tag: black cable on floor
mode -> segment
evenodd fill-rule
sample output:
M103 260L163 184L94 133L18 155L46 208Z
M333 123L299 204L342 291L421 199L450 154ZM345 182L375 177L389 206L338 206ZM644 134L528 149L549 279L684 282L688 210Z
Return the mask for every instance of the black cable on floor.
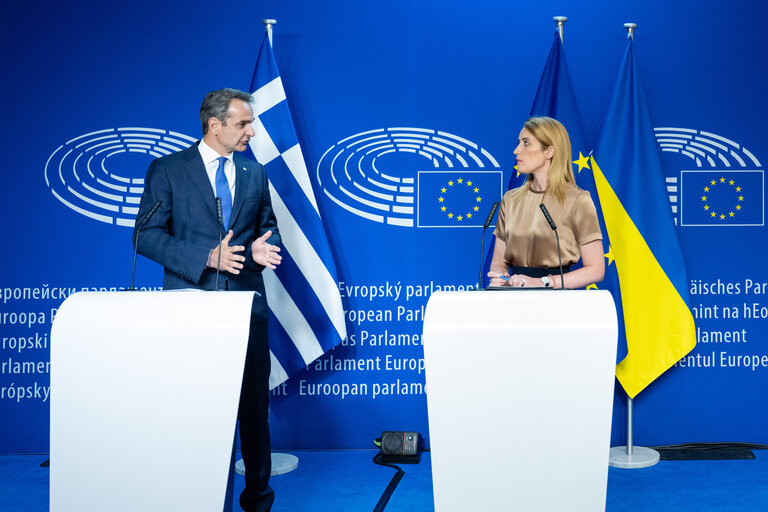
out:
M374 512L383 512L388 502L400 481L403 477L405 473L401 468L395 465L384 462L381 459L381 455L379 452L373 459L373 463L398 470L389 483L387 487L381 496L373 511Z
M669 449L692 450L706 450L729 449L768 449L768 445L751 443L729 442L702 442L698 443L689 443L670 445L656 446L650 447L654 449Z

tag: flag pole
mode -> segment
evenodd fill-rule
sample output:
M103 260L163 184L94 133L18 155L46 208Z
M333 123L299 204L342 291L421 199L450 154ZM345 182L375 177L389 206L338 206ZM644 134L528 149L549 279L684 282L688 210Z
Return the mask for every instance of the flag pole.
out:
M277 24L277 20L273 19L263 19L262 22L265 26L265 28L271 47L273 43L273 26Z
M297 468L299 459L295 456L290 454L271 452L271 476L287 473ZM273 43L273 26L277 24L277 20L273 19L263 19L262 22L265 26L265 28L271 47ZM240 475L245 475L246 468L243 460L239 459L235 465L235 471Z
M635 23L625 23L624 26L627 30L627 37L633 39L634 39L634 30L637 26L637 24Z
M567 20L567 17L563 16L556 16L552 18L554 19L552 20L556 22L561 42L562 43L564 44L564 25Z
M298 457L290 454L272 452L271 457L271 475L277 475L286 473L292 471L298 467ZM271 46L273 46L273 27L277 24L277 20L273 19L263 19L262 22L265 25L265 29Z
M646 447L635 447L633 444L633 399L627 396L627 442L626 446L611 447L609 458L609 465L614 467L634 469L653 466L659 462L660 456L657 451ZM624 26L627 31L627 37L634 40L634 31L637 26L637 23L625 23Z

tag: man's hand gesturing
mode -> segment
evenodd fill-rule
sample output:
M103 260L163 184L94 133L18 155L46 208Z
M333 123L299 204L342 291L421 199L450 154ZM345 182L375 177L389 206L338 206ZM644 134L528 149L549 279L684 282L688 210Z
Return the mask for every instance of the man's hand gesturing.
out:
M207 266L215 269L220 264L219 270L237 275L243 267L243 263L245 259L244 255L238 254L245 250L245 246L229 246L229 242L234 234L231 229L221 242L219 246L215 247L210 253L208 259ZM219 261L219 252L221 252L221 256Z

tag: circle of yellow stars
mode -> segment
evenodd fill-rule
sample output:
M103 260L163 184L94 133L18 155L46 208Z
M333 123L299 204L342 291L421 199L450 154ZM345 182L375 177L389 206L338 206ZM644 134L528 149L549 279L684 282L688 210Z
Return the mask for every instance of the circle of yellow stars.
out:
M742 208L742 203L744 199L741 187L737 185L733 179L727 180L723 177L716 179L712 179L707 185L703 187L703 195L701 196L702 206L705 211L709 213L710 217L714 219L724 220L728 218L733 218ZM727 213L724 211L716 212L708 202L710 198L708 194L715 194L715 189L719 186L723 186L732 187L732 192L736 194L736 204Z
M472 180L465 180L462 178L458 178L455 180L449 180L445 186L441 187L438 199L438 203L440 203L440 211L446 214L448 218L460 222L471 219L474 213L479 212L479 205L482 201L479 188L473 184ZM459 187L461 186L465 186L470 188L475 196L475 205L468 211L460 212L457 214L449 210L445 204L446 198L446 194L450 191L452 187Z

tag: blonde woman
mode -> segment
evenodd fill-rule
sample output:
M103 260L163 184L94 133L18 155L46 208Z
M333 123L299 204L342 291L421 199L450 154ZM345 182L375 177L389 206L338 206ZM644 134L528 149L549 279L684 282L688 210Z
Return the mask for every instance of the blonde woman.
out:
M528 176L525 184L506 193L502 199L495 231L496 242L489 274L491 286L533 287L561 288L557 243L553 232L539 205L544 203L558 229L564 276L564 288L580 288L603 280L605 267L602 238L595 207L589 193L576 186L572 166L571 144L566 130L559 121L548 117L532 117L526 121L519 135L518 144L514 152L517 159L517 171ZM583 264L582 268L569 270L580 258Z

